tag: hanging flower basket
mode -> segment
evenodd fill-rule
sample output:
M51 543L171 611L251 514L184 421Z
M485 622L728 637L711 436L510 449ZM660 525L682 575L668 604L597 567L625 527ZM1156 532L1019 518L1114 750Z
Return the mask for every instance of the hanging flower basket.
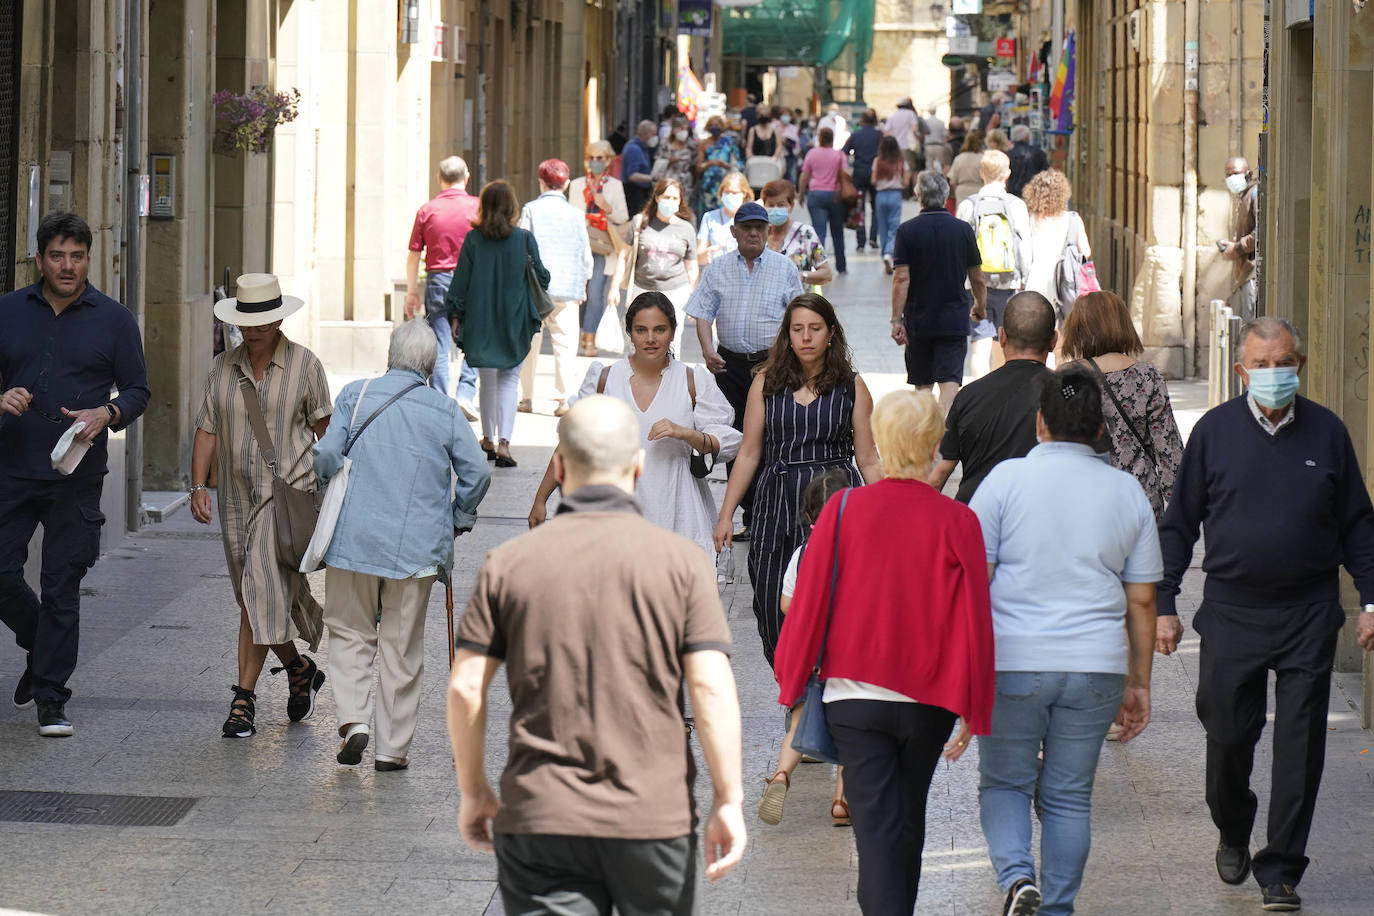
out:
M295 88L279 92L260 87L241 95L228 90L217 91L210 100L217 108L216 116L219 126L215 141L215 151L231 155L235 151L266 152L276 126L291 122L297 117L300 92Z

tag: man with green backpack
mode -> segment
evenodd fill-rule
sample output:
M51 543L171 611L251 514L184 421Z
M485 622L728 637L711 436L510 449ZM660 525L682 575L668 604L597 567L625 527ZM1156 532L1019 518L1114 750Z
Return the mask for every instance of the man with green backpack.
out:
M987 286L987 319L993 324L987 334L993 338L1001 326L1004 309L1011 297L1023 289L1030 270L1030 218L1024 202L1007 190L1006 183L1011 174L1009 157L1000 150L989 150L983 154L979 172L985 186L959 204L956 216L973 227L982 260L982 270ZM991 338L987 344L994 348L993 368L1001 363L1000 349ZM975 339L975 348L983 342Z

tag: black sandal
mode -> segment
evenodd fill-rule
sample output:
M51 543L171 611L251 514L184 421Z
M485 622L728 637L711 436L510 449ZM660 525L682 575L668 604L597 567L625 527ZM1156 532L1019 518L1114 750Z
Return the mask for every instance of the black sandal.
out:
M312 716L315 706L315 698L327 678L308 655L299 655L295 665L270 668L270 674L275 675L284 671L288 672L289 697L287 707L288 718L292 722L299 722Z
M231 702L230 714L223 725L222 736L226 738L247 738L255 734L255 693L234 684L231 688L236 698Z

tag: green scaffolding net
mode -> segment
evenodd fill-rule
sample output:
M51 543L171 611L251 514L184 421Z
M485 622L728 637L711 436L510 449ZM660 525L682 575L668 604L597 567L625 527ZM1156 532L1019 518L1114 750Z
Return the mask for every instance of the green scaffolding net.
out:
M852 68L856 79L861 80L872 51L875 0L765 0L760 5L744 8L729 8L723 24L723 51L725 56L744 59L750 63L777 66L830 66L840 59L848 46L853 48Z

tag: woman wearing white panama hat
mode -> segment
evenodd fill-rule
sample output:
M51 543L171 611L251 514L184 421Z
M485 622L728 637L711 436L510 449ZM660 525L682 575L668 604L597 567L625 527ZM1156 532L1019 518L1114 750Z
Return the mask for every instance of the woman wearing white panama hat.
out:
M278 473L292 486L309 490L315 484L311 446L327 430L332 404L322 363L310 350L287 339L280 331L281 321L305 304L298 297L282 295L277 278L271 274L248 274L238 277L236 297L220 300L213 309L216 317L243 330L244 343L219 355L212 364L197 420L192 460L191 509L197 522L211 523L211 502L207 485L212 459L217 471L219 513L230 577L239 606L238 677L223 737L248 737L255 733L255 687L270 646L283 665L271 672L287 671L289 684L288 717L293 722L309 717L325 677L312 659L297 652L293 641L298 637L317 650L324 616L303 575L277 562L272 497L272 474L255 440L240 383L242 377L251 381L279 458Z

